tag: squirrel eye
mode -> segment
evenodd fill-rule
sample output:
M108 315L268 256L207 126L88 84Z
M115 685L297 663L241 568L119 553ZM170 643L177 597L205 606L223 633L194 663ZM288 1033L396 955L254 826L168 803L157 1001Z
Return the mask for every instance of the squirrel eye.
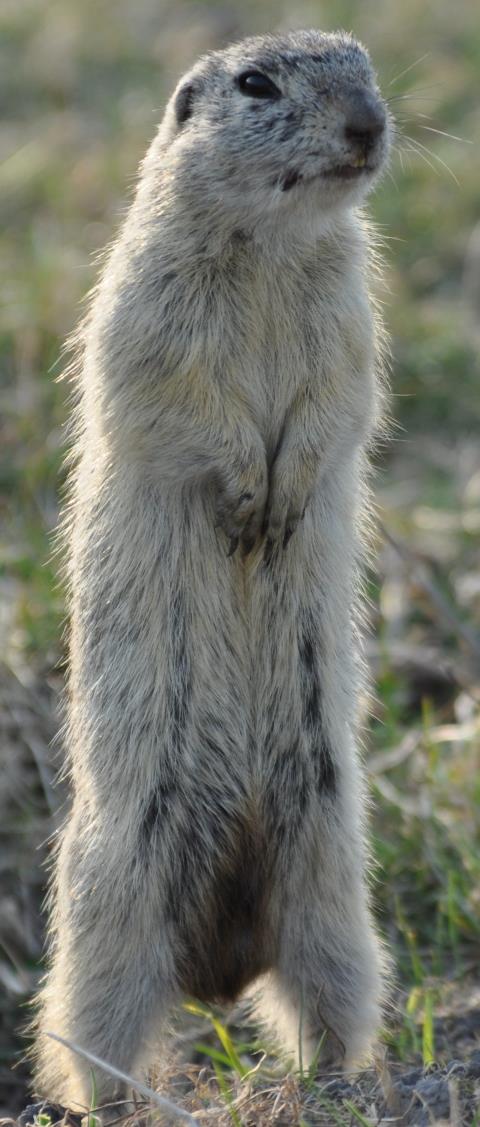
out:
M277 99L281 97L281 93L275 85L268 77L257 71L249 70L239 75L238 80L238 84L240 91L244 94L254 98L273 99Z

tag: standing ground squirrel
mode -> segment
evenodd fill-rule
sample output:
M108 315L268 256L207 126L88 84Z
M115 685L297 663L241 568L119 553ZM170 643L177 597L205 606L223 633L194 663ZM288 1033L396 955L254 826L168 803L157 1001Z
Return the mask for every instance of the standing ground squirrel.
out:
M355 606L365 507L365 448L378 423L378 336L367 288L369 237L357 209L387 159L390 126L367 54L349 35L304 31L249 39L203 58L178 85L142 167L137 194L96 287L88 315L79 332L75 459L67 531L71 620L68 739L74 802L59 848L53 893L51 965L41 999L37 1045L39 1091L69 1104L88 1104L91 1086L88 1067L44 1035L50 1029L126 1070L147 1066L158 1029L170 1007L185 994L209 1001L235 998L249 986L260 1019L269 1022L288 1050L296 1051L301 1023L305 1063L324 1034L322 1062L350 1066L367 1055L379 1021L383 955L370 918L365 878L362 781L355 745L359 665ZM113 1097L112 1083L98 1073L98 1101Z

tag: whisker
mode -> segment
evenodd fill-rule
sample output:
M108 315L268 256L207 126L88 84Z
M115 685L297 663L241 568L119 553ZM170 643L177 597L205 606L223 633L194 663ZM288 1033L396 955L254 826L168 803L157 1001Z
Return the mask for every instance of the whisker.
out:
M421 96L411 95L401 95L401 96L389 98L385 97L384 100L388 106L390 106L395 103L396 106L399 102L406 101L422 101L424 102L429 101L433 101L432 97Z
M389 86L398 81L408 73L415 67L428 58L431 52L427 52L422 56L416 60L401 72L390 80Z
M391 124L391 129L394 136L399 135L403 135L403 127L408 126L415 126L416 124L415 120L411 118L407 117L404 118L400 116L396 115Z
M439 170L435 166L425 155L425 154L412 143L411 145L407 145L403 147L403 151L415 153L415 155L423 159L425 163L429 166L434 173L438 176L440 175ZM399 154L400 156L400 150L398 150Z
M398 186L393 175L392 171L389 169L387 169L386 172L387 177L390 179L396 190L398 193ZM386 237L382 235L382 238Z
M400 142L404 139L411 139L408 134L406 134L404 129L400 128L393 128L392 131L393 143L395 147L396 142ZM409 122L399 123L402 125L414 124Z
M428 126L424 125L417 121L417 118L432 121L432 116L418 112L413 116L404 116L396 110L391 122L392 131L397 133L403 130L403 126L410 125L416 128L421 128L448 138L458 141L472 144L474 142L470 139L462 138L445 131L441 130L436 127ZM401 127L400 129L395 127Z
M428 153L431 158L443 166L453 179L457 186L460 187L460 183L454 172L442 158L416 138L405 135L407 140L408 140L416 146Z
M427 92L431 91L441 89L443 84L439 82L420 87L416 87L400 94L390 94L384 99L388 102L392 101L422 98L422 100L433 100L434 95Z
M420 124L419 127L430 132L435 133L453 140L469 144L473 144L472 139L463 138L452 134L434 127L429 126ZM418 116L424 116L423 114Z

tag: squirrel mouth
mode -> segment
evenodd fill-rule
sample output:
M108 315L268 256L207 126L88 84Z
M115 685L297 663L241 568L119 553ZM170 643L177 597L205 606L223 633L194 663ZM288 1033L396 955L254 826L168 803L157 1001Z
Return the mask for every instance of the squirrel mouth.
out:
M360 157L349 163L333 165L332 167L323 171L322 176L329 178L344 179L348 180L357 178L363 174L374 171L374 166L368 164L364 157Z
M313 176L304 176L299 170L293 169L288 172L283 178L280 183L281 190L284 192L288 191L300 183L307 183L320 178L343 180L353 180L366 173L372 173L376 171L376 165L368 163L365 157L359 157L348 163L336 164Z

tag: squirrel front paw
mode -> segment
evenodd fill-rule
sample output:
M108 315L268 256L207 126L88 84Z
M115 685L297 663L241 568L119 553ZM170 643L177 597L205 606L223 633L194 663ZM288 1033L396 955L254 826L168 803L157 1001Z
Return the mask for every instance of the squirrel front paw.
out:
M229 541L228 556L232 557L241 543L242 555L247 555L252 549L260 533L264 519L265 507L268 486L266 464L250 463L247 469L234 478L220 485L217 498L216 513L216 525L221 527Z
M280 548L285 549L300 523L304 518L309 499L309 493L305 490L288 488L287 483L278 478L272 483L268 497L262 529L262 534L265 538L264 553L264 564L268 566L276 549Z

